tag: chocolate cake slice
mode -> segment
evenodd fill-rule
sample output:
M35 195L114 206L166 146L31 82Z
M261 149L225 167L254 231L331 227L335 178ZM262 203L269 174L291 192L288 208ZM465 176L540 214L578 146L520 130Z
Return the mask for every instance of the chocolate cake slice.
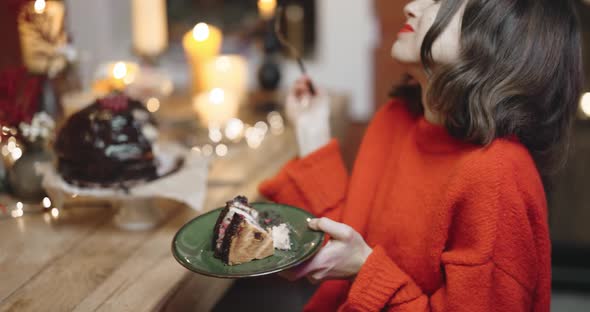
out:
M258 221L258 212L248 204L247 198L243 196L239 196L227 202L225 208L221 211L214 228L213 243L214 255L228 265L235 265L251 261L255 259L262 259L274 254L274 247L272 236L266 230L262 228Z
M153 117L142 103L121 94L115 94L100 99L84 109L71 116L60 130L57 136L55 147L58 164L57 170L67 183L82 186L99 186L104 187L120 185L124 186L134 181L148 181L157 178L157 165L153 150L153 146L158 135L157 125Z

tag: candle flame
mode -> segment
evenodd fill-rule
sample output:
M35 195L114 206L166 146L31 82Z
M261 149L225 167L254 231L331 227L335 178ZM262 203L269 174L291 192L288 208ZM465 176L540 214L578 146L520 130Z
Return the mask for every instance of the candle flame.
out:
M590 117L590 93L585 93L582 97L580 103L582 111L587 117Z
M44 11L46 7L46 1L44 0L36 0L34 4L34 11L38 14L42 14Z
M118 62L114 65L113 70L113 77L116 79L124 79L127 74L127 67L124 62Z
M258 0L258 6L259 12L263 18L267 19L272 18L276 9L277 5L277 1L275 0Z
M193 37L196 41L201 42L202 42L208 39L210 34L209 26L207 24L203 23L198 23L193 29Z
M209 99L211 103L218 105L223 103L225 99L225 94L222 88L216 88L212 90L211 91L209 95Z

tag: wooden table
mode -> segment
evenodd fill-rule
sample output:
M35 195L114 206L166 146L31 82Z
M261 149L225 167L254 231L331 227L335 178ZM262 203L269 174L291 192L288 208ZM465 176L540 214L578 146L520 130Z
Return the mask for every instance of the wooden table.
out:
M287 128L284 134L277 136L268 136L260 147L254 150L242 145L231 147L228 155L213 161L210 169L207 194L203 212L197 212L178 204L167 208L167 217L157 228L148 231L130 232L117 228L112 221L115 210L103 207L74 207L62 210L58 218L54 219L47 214L25 214L22 218L0 220L0 311L145 311L160 310L175 311L180 310L209 311L232 284L231 280L209 278L189 272L175 261L170 252L172 237L183 224L202 213L222 205L237 194L242 194L252 199L258 198L257 186L263 180L275 174L282 165L296 154L296 146L292 130ZM339 111L343 111L344 101L335 101ZM334 119L345 118L340 114L334 114Z

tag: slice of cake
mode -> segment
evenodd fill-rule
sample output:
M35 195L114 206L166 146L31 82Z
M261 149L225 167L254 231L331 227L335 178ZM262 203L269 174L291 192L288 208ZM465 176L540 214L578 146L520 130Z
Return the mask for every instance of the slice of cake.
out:
M248 204L247 198L243 196L239 196L227 202L225 207L221 212L214 227L213 244L215 257L219 258L228 265L234 265L265 258L274 254L274 245L272 237L258 222L258 212Z

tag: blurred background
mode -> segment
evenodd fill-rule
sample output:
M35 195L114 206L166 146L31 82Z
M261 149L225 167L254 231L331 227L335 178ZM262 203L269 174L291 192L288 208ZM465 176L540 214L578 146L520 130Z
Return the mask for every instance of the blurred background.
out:
M280 4L286 9L280 22L283 35L301 53L309 74L317 85L345 99L346 107L343 116L347 122L343 147L347 164L351 165L366 125L377 108L387 101L389 88L401 79L403 72L390 58L390 48L405 19L401 10L407 1L375 0L293 0L271 1L237 0L66 0L61 2L64 7L64 36L59 54L68 63L51 74L52 66L42 66L42 75L51 75L53 83L50 90L56 100L46 104L66 114L77 109L96 93L111 88L112 79L118 69L129 75L138 66L152 74L138 88L146 100L152 99L150 111L157 112L167 98L189 94L196 97L200 92L207 92L208 77L216 77L230 84L238 94L248 93L248 99L262 109L274 109L282 103L272 94L284 92L302 73L293 58L281 48L274 33L275 23L274 8ZM553 311L589 311L590 304L590 92L582 97L574 131L573 146L567 167L556 177L548 189L553 255ZM40 45L27 35L26 21L19 14L24 2L31 6L31 1L3 0L0 4L0 71L23 66L34 72L36 67L32 59ZM300 307L314 288L304 283L287 287L271 278L238 282L226 295L216 309L222 311L233 309L235 304L262 290L274 293L281 306ZM587 75L586 91L590 91L590 0L576 0L584 38L585 71ZM220 58L210 73L195 64L195 59L210 52ZM194 40L199 41L200 35L216 52L195 48ZM218 74L220 64L231 67L232 74ZM49 10L51 6L43 7L35 1L34 10Z

